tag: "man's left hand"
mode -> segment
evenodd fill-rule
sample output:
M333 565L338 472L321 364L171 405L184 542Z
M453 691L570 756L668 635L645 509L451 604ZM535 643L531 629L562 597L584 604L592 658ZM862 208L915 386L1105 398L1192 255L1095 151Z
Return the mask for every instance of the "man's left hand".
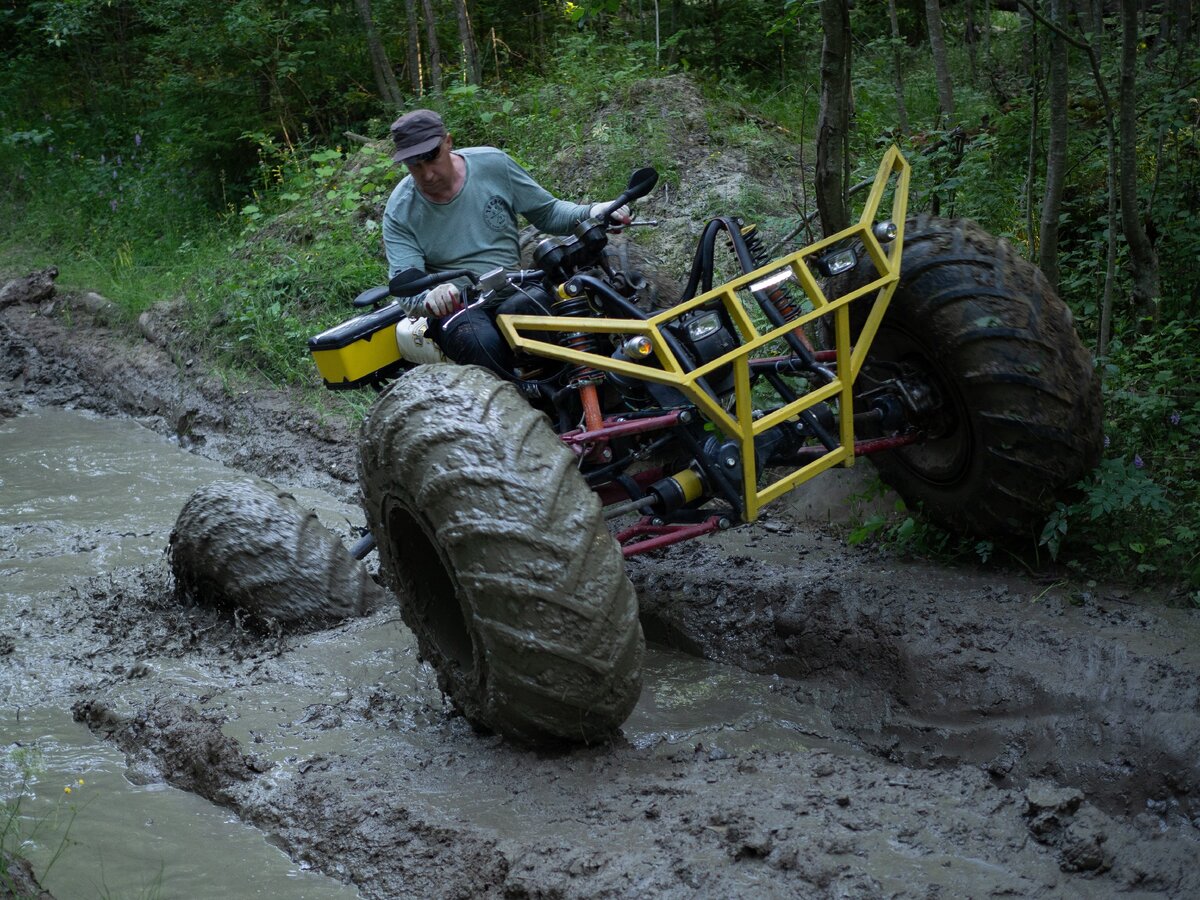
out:
M605 224L610 224L620 226L630 225L631 221L631 211L628 205L623 205L613 211ZM591 206L589 214L590 218L599 218L616 201L609 201L607 202L596 203Z

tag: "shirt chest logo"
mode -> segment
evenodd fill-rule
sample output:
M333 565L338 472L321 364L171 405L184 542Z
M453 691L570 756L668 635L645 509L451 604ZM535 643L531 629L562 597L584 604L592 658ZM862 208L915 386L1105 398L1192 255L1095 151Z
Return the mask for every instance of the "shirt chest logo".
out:
M494 196L486 203L482 214L483 220L492 230L503 231L512 226L512 218L505 203L501 197Z

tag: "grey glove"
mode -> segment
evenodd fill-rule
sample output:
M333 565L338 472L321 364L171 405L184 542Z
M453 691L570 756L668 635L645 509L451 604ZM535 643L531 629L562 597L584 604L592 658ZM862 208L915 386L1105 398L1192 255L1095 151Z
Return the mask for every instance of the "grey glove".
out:
M425 312L428 316L437 317L444 317L462 308L463 304L460 290L452 283L444 283L436 286L426 293L423 304Z
M613 223L621 225L628 225L631 221L631 211L628 205L622 205L618 209L614 210L610 218ZM589 213L589 217L594 218L598 218L611 206L614 201L609 201L592 204Z

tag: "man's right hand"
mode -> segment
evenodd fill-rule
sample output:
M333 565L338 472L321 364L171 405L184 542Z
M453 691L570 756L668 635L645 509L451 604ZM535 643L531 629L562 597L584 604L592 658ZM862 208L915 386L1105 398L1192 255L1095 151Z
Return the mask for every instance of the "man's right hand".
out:
M451 283L444 283L434 287L427 293L423 303L427 315L433 317L444 317L464 307L459 289Z

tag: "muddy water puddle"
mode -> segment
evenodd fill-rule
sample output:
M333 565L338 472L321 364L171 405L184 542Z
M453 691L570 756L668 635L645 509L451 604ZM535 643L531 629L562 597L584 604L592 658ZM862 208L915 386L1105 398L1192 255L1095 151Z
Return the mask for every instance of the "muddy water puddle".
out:
M64 410L43 410L0 423L0 653L0 747L5 757L0 782L6 801L18 790L23 767L33 769L17 826L33 840L23 850L39 872L57 855L44 886L60 897L136 896L243 897L354 897L357 892L332 879L303 870L230 813L191 794L160 784L133 785L126 779L124 754L96 740L84 725L73 722L70 708L89 676L67 662L81 653L64 625L61 639L39 621L38 608L54 604L83 577L159 559L171 525L187 495L203 482L238 476L218 464L192 456L134 422L109 420ZM328 520L341 514L326 497ZM195 675L181 667L175 677L190 679Z
M228 811L163 783L134 784L127 778L124 754L72 720L70 706L81 698L100 694L120 714L130 714L150 697L170 696L227 718L223 731L273 767L263 779L266 792L332 755L386 757L401 765L460 746L466 754L497 752L497 744L478 741L461 720L448 716L431 671L417 662L414 641L394 610L290 641L275 655L216 660L196 653L121 654L120 636L97 636L76 622L72 605L87 577L160 564L167 535L184 501L201 483L244 476L186 452L135 422L111 420L63 410L42 410L0 423L0 635L11 651L0 657L0 739L6 752L3 786L9 795L21 778L12 751L30 747L38 753L37 772L21 820L27 831L50 821L27 851L40 871L54 855L71 812L69 843L55 861L45 886L64 897L104 895L354 897L354 889L304 870ZM647 657L645 693L623 731L628 744L664 757L686 746L718 759L754 751L804 752L812 746L838 746L826 714L778 691L777 681L668 651L650 650ZM560 788L532 788L532 797L516 797L511 784L468 784L433 767L409 798L433 821L474 824L502 838L561 837L561 822L552 829L538 821L537 806ZM295 491L298 499L345 537L359 512L317 492Z

